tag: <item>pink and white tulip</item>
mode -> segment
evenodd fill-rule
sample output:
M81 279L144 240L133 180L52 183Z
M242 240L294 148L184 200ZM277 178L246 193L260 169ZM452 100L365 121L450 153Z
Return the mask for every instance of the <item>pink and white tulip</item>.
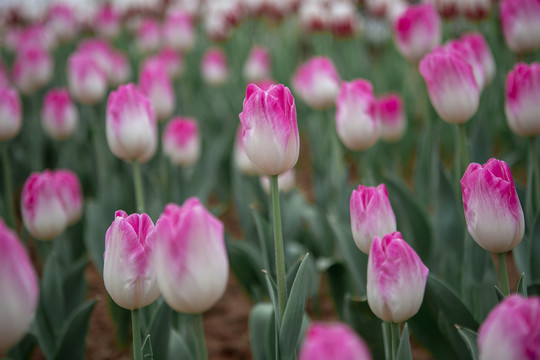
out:
M204 53L201 63L201 74L204 81L213 86L217 86L221 85L227 81L229 69L225 52L218 48L210 48Z
M519 295L511 295L504 299L489 313L486 319L479 329L477 341L480 360L533 359L540 359L540 309L540 298L536 297L524 298Z
M499 7L501 24L506 43L510 50L516 53L530 52L540 47L540 0L502 0Z
M16 90L8 87L4 88L0 87L0 141L5 141L14 138L19 132L21 128L22 122L21 110L22 111L20 98Z
M53 67L53 61L49 53L41 45L28 45L19 50L13 64L12 75L13 81L22 94L30 94L41 88L48 83L52 75Z
M267 49L262 46L254 46L251 50L249 54L243 69L244 76L249 83L255 83L262 80L266 79L270 76L271 66L271 58L269 53Z
M110 54L110 62L111 72L108 77L109 83L113 86L118 86L125 83L129 81L131 74L131 67L128 59L126 55L119 51L115 51Z
M540 111L540 63L534 63L530 65L522 63L518 63L508 74L506 81L505 111L508 124L513 132L520 136L529 137L533 137L540 134L540 123L538 115Z
M200 155L201 142L198 125L195 119L189 118L176 117L169 121L162 135L163 150L173 163L182 166L188 166L194 164L198 159Z
M183 71L184 67L184 61L183 57L178 54L177 52L172 49L164 48L157 56L158 60L163 62L169 76L169 77L174 78L180 76Z
M417 313L422 303L429 270L423 263L417 254L405 241L399 232L386 235L382 238L378 236L374 239L369 253L367 275L367 298L369 306L375 315L384 321L396 323L406 321Z
M363 339L352 329L346 323L332 323L312 322L309 327L304 338L299 354L299 360L326 360L330 359L351 360L372 360L369 348Z
M109 82L110 82L112 77L115 76L114 72L115 70L113 60L114 49L111 46L107 40L99 38L89 38L80 42L77 47L77 52L83 53L87 56L91 57L95 60L98 65L105 73Z
M259 171L252 162L249 158L246 153L243 145L242 134L242 128L243 127L239 126L236 134L234 148L233 152L235 166L242 172L247 175L257 175Z
M486 85L490 83L494 78L496 70L496 66L493 55L486 41L481 33L467 33L462 35L460 39L461 42L467 44L473 51L478 61L481 65L483 72L484 81Z
M107 105L106 124L106 134L109 147L112 153L119 158L127 161L131 161L135 160L141 163L148 161L155 153L157 145L157 124L155 114L150 101L132 84L120 86L117 90L110 93Z
M99 8L95 14L93 20L93 28L96 33L100 36L108 39L112 39L116 37L120 32L121 28L121 16L114 8L111 4L107 3L103 3Z
M161 46L162 38L161 28L159 23L155 20L151 18L146 18L141 23L138 30L136 39L139 50L143 53L150 53L158 51Z
M524 234L524 216L509 167L505 162L492 158L485 164L471 163L462 178L461 183L463 202L468 231L477 244L486 250L495 253L503 253L509 251L521 242Z
M351 150L358 151L364 150L375 144L379 136L379 125L376 118L375 107L375 100L371 83L366 80L360 79L349 82L343 82L336 101L336 114L335 119L337 132L339 137L346 147Z
M353 2L346 0L342 0L340 1L335 1L329 2L329 18L328 20L331 31L334 36L341 37L348 37L353 36L358 32L360 25L357 11Z
M150 101L157 117L158 121L162 121L171 116L175 105L175 96L172 83L168 76L167 70L164 63L160 62L151 66L146 66L141 69L141 73L139 75L139 82L138 87L142 94L146 96Z
M377 117L380 128L380 135L383 140L391 142L399 140L403 135L406 129L406 124L407 122L403 99L399 94L390 93L376 99L376 105L375 103Z
M78 34L79 26L74 9L67 4L55 3L49 8L46 26L50 29L50 30L58 42L63 42L71 40Z
M175 204L167 205L156 226L156 230L154 234L156 250L153 263L156 270L159 288L165 300L170 307L179 312L193 314L199 314L208 310L222 297L228 281L229 265L225 244L223 223L215 217L195 198L189 198L181 207Z
M104 96L107 89L107 74L100 66L96 60L86 52L77 51L70 56L68 60L68 65L67 74L69 91L74 99L84 104L92 105L98 103Z
M308 33L325 30L327 28L329 21L329 14L323 1L302 1L298 13L299 19L301 26L304 31Z
M0 353L3 353L18 342L28 330L33 319L37 308L39 296L39 288L37 275L32 265L30 258L26 252L24 247L15 233L5 225L3 220L0 217Z
M63 140L71 136L77 125L78 121L78 115L77 110L70 98L69 92L65 89L51 89L46 94L44 98L41 114L42 125L46 133L53 138L59 140Z
M317 109L321 109L329 107L333 105L340 89L340 78L332 61L326 57L314 57L298 67L293 76L292 80L293 88L298 95L307 103L311 106Z
M195 35L196 35L192 17L187 11L175 10L168 13L162 28L164 46L171 48L183 53L187 52L193 48L195 41Z
M480 92L484 88L486 81L486 72L484 69L482 61L473 48L473 44L460 40L451 40L444 44L444 47L446 50L452 52L467 62L472 68L474 77Z
M107 291L116 304L128 310L140 309L154 302L160 294L157 282L155 269L150 262L155 250L155 238L151 236L155 229L152 221L147 214L132 214L128 216L124 211L118 210L115 214L115 219L107 231L105 237L104 267L103 272L104 283Z
M272 86L269 90L265 91L251 83L247 88L242 111L239 116L242 127L242 139L245 152L249 158L262 175L268 176L281 174L294 167L298 159L299 153L299 137L295 104L294 99L289 89L281 84Z
M76 223L80 219L83 209L83 197L81 184L76 174L69 170L61 170L54 170L54 175L60 197L62 201L67 214L68 225Z

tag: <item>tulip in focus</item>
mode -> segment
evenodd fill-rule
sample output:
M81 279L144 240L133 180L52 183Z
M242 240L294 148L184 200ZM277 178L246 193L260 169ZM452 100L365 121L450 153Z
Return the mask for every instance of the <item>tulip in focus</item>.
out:
M540 63L534 63L530 65L522 63L518 63L508 74L506 81L506 87L505 110L507 121L512 131L519 136L529 137L533 137L540 134L540 120L539 116L540 110Z
M181 207L174 204L167 205L156 225L156 229L153 235L156 247L153 261L156 271L159 288L167 304L173 309L179 312L191 314L199 314L208 310L222 297L228 281L229 265L224 239L224 231L222 222L215 217L195 198L189 198Z
M187 11L176 10L168 13L162 27L163 39L164 45L168 47L176 50L182 53L186 53L194 46L195 40L195 30L192 17Z
M468 231L477 244L486 250L495 253L503 253L509 251L521 242L524 234L524 214L517 194L509 167L505 162L492 158L486 164L470 163L461 181L462 195Z
M168 76L167 70L164 63L161 62L158 64L143 67L139 76L139 82L138 87L142 94L146 96L150 101L157 117L158 121L162 121L171 116L173 112L175 104L175 97L172 83Z
M504 299L491 311L482 325L480 326L477 340L480 360L497 360L520 359L536 360L540 358L540 298L536 297L524 298L519 295L511 295Z
M176 117L169 121L162 135L163 150L169 157L173 163L182 166L188 166L194 164L198 159L200 154L201 142L198 125L194 119L188 118Z
M0 141L4 141L12 139L19 133L22 124L21 117L21 102L18 94L16 90L8 87L4 88L0 87Z
M317 109L321 109L329 107L334 104L340 88L340 77L331 60L325 57L314 57L298 67L292 78L293 89L303 100L311 106Z
M117 90L110 93L107 105L106 124L106 131L107 141L112 153L119 158L128 161L136 160L140 163L146 162L155 154L157 143L157 124L155 115L150 102L144 95L139 92L133 84L121 85Z
M405 132L407 120L402 97L398 94L392 93L382 96L377 99L375 104L377 116L380 128L380 135L383 140L391 142L399 140Z
M327 360L331 359L350 360L372 360L370 351L364 340L352 329L347 324L341 323L332 323L312 322L309 327L304 338L299 354L299 360Z
M295 170L293 168L283 173L278 176L278 186L279 190L285 193L289 192L291 190L295 187L296 181ZM271 187L270 178L267 176L260 176L260 182L263 189L267 194L271 194Z
M429 270L423 263L417 254L405 241L399 232L386 235L382 238L378 236L374 239L369 253L367 275L367 298L369 306L375 315L385 321L395 323L406 321L417 313L422 303Z
M68 80L68 87L71 94L74 99L84 104L91 105L95 104L103 98L107 89L107 74L99 65L97 61L86 52L77 51L70 56L68 60L67 76Z
M156 272L151 263L151 258L155 249L155 239L151 235L154 231L154 225L148 214L132 214L128 216L124 211L120 210L115 212L115 219L107 231L105 237L104 267L103 272L104 283L107 291L116 304L128 310L140 309L152 303L159 297L160 293L157 285Z
M210 48L204 53L201 63L201 74L204 81L213 86L217 86L221 85L226 82L228 75L228 67L226 55L221 49L217 48Z
M69 137L75 129L78 121L78 113L66 89L51 89L46 94L43 101L43 105L41 113L41 118L43 127L46 133L53 138L59 140L63 140Z
M375 107L375 100L371 83L366 80L360 79L349 82L343 82L336 101L336 128L339 137L346 147L351 150L358 151L364 150L375 144L379 136L379 125L376 118Z
M48 83L52 75L53 67L53 61L49 53L41 45L28 45L19 50L13 64L12 74L14 83L22 94L30 94L41 88Z
M14 232L5 225L4 221L0 217L0 353L3 353L18 342L25 334L29 329L38 305L39 293L38 279L30 259L23 246Z
M137 34L137 43L139 50L143 53L149 53L156 52L161 46L161 39L162 37L160 25L156 20L149 18L145 18L142 22L139 27Z
M519 53L530 52L540 47L540 0L502 0L499 7L501 24L505 41L512 52Z
M262 80L266 79L270 76L271 64L271 58L269 53L267 49L261 46L256 46L251 49L243 69L244 76L249 83L255 83Z
M242 111L239 116L242 127L242 139L245 152L249 158L262 175L268 176L281 174L294 167L297 161L299 153L299 137L294 98L289 89L281 84L272 86L269 90L265 91L251 83L247 88Z

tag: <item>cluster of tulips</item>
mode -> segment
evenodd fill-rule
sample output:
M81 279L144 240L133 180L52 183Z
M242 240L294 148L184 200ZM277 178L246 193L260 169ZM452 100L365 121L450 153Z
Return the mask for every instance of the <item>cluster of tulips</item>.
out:
M202 316L226 293L230 269L255 304L249 314L251 349L255 359L413 359L410 337L437 357L473 359L540 359L540 273L535 262L540 254L540 175L535 138L540 134L540 63L525 61L538 55L540 44L540 1L536 0L432 0L413 4L400 0L365 0L361 6L350 0L293 0L177 1L127 8L109 1L89 11L81 1L79 12L65 3L51 3L45 15L16 4L2 20L2 62L0 66L0 138L3 186L0 225L0 357L29 359L37 344L47 359L84 359L86 335L95 299L87 299L84 269L89 258L99 270L111 302L109 308L118 328L131 326L132 358L208 358ZM369 48L374 66L385 32L393 33L392 62L382 70L389 73L394 64L409 71L403 88L389 86L373 75L344 69L359 44ZM490 125L481 108L494 91L504 93L504 131L487 132L489 152L470 160L474 124L475 135ZM325 273L339 321L311 320L305 304L319 301L318 282ZM502 32L507 48L495 53L490 47L494 30L484 26L459 28L465 19L488 22ZM230 239L223 208L238 214L244 238ZM303 176L312 170L312 199L295 189L297 176ZM259 35L273 45L264 46L240 37L243 30L256 33L260 22L266 22ZM511 289L506 259L522 273L515 289ZM525 190L511 175L513 165L527 175ZM509 64L504 91L496 73ZM522 138L529 138L527 164L523 167ZM302 45L300 61L287 62ZM309 144L309 160L302 153L304 138ZM363 31L371 42L355 43ZM302 174L295 166L310 160ZM339 67L332 52L341 49ZM273 72L277 56L284 66ZM238 49L245 50L239 70ZM132 82L133 69L138 69L137 83ZM191 101L200 108L187 112ZM292 22L297 42L289 34ZM441 239L453 239L455 244L443 244ZM512 137L511 146L499 137ZM434 113L445 122L431 121Z

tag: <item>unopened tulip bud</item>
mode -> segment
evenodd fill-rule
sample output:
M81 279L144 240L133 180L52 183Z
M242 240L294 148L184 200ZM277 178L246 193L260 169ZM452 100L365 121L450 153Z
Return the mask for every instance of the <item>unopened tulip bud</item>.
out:
M217 48L211 48L205 52L201 62L201 74L204 81L211 85L216 86L221 85L227 81L228 75L228 67L226 55L221 49Z
M505 110L507 121L512 131L519 136L529 137L533 137L540 134L540 123L538 115L540 111L540 63L535 63L528 65L519 62L507 75L506 84Z
M19 96L16 90L12 88L0 88L0 141L5 141L11 139L16 136L19 132L22 124L21 119L21 104Z
M78 29L78 24L75 12L68 4L56 3L49 8L47 22L47 26L58 41L63 42L71 40L77 35Z
M68 83L68 87L71 94L74 99L84 104L93 105L100 101L104 96L107 89L107 74L99 65L97 61L87 52L83 52L77 51L70 56L68 60L68 67L67 71Z
M405 241L399 232L386 235L382 238L377 236L373 241L369 254L367 276L367 297L369 306L376 316L385 321L396 323L406 321L417 313L422 303L429 270L423 263L417 254Z
M151 66L145 66L143 67L139 76L139 82L138 87L143 95L145 95L150 101L157 117L158 121L162 121L171 116L174 109L175 103L175 98L172 83L168 76L167 70L163 61Z
M329 23L332 34L338 37L347 37L355 35L359 29L359 21L356 6L352 2L346 1L334 1L329 3Z
M92 57L96 62L99 67L105 72L108 82L111 83L113 78L119 74L114 74L115 69L114 58L115 51L107 40L99 38L89 38L80 42L77 47L77 52L84 53L88 56Z
M387 94L376 99L376 112L380 128L380 135L382 139L392 142L400 139L404 134L406 127L406 115L402 97L397 94Z
M184 53L188 52L193 46L195 42L195 31L192 16L187 12L180 10L176 10L168 13L162 28L163 38L164 45L168 47Z
M484 88L486 81L486 72L483 67L483 64L481 60L477 55L471 44L461 40L451 40L445 43L444 47L450 51L453 52L467 62L471 67L473 71L474 77L480 91Z
M462 14L468 18L472 20L480 20L486 18L490 13L492 6L493 0L469 0L463 1L457 1L457 8L458 12Z
M530 52L540 47L540 1L536 0L502 0L499 7L501 24L506 43L510 50L516 53Z
M243 70L244 76L248 82L253 83L266 79L270 76L271 64L271 58L269 53L267 49L261 46L254 46L251 50L244 66Z
M139 27L137 34L137 43L139 50L143 53L149 53L156 52L161 46L161 37L162 39L160 24L156 20L149 18L145 18L142 22Z
M112 4L107 3L103 3L98 10L94 16L93 23L93 29L99 36L104 37L110 39L115 38L119 33L121 29L121 16L114 8Z
M13 64L13 80L15 84L23 94L30 94L47 84L51 78L53 67L53 62L49 53L41 45L28 45L19 50Z
M157 62L162 62L170 78L175 78L179 76L183 72L184 66L184 60L182 56L178 54L175 50L171 49L165 48L159 54L152 58L156 63L154 66L157 66Z
M107 231L105 237L104 267L103 272L104 283L107 291L116 304L128 310L138 309L147 306L156 300L160 294L157 284L155 268L151 265L151 258L155 249L155 240L151 235L154 230L154 225L148 214L133 214L129 216L123 211L119 210L115 214L115 219Z
M460 37L461 42L468 44L473 51L476 57L482 66L483 71L484 75L485 84L489 84L494 78L496 70L496 65L494 60L493 55L486 41L481 33L466 33Z
M59 195L61 198L66 211L68 224L74 224L80 219L83 208L83 196L80 182L76 174L69 170L55 170L54 172L55 180L58 186Z
M78 121L78 113L66 89L53 89L48 91L44 98L41 116L43 128L48 135L57 140L63 140L69 137L75 129Z
M323 57L314 57L305 63L299 66L293 76L292 80L293 88L298 95L307 103L314 108L321 109L329 107L334 104L340 88L340 80L339 75L332 62L329 58Z
M521 242L524 232L524 214L517 193L509 167L505 162L495 159L490 159L486 164L470 163L461 181L462 195L468 231L477 244L488 251L496 253L508 252Z
M198 125L194 119L177 117L169 121L162 136L163 150L169 157L173 163L182 166L188 166L194 164L199 158L201 144Z

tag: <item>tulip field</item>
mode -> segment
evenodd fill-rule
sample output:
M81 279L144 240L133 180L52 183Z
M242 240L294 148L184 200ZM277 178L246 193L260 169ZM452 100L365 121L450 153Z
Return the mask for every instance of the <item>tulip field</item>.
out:
M427 359L540 360L540 85L540 0L103 0L0 1L0 359L24 360L133 359L378 360Z

